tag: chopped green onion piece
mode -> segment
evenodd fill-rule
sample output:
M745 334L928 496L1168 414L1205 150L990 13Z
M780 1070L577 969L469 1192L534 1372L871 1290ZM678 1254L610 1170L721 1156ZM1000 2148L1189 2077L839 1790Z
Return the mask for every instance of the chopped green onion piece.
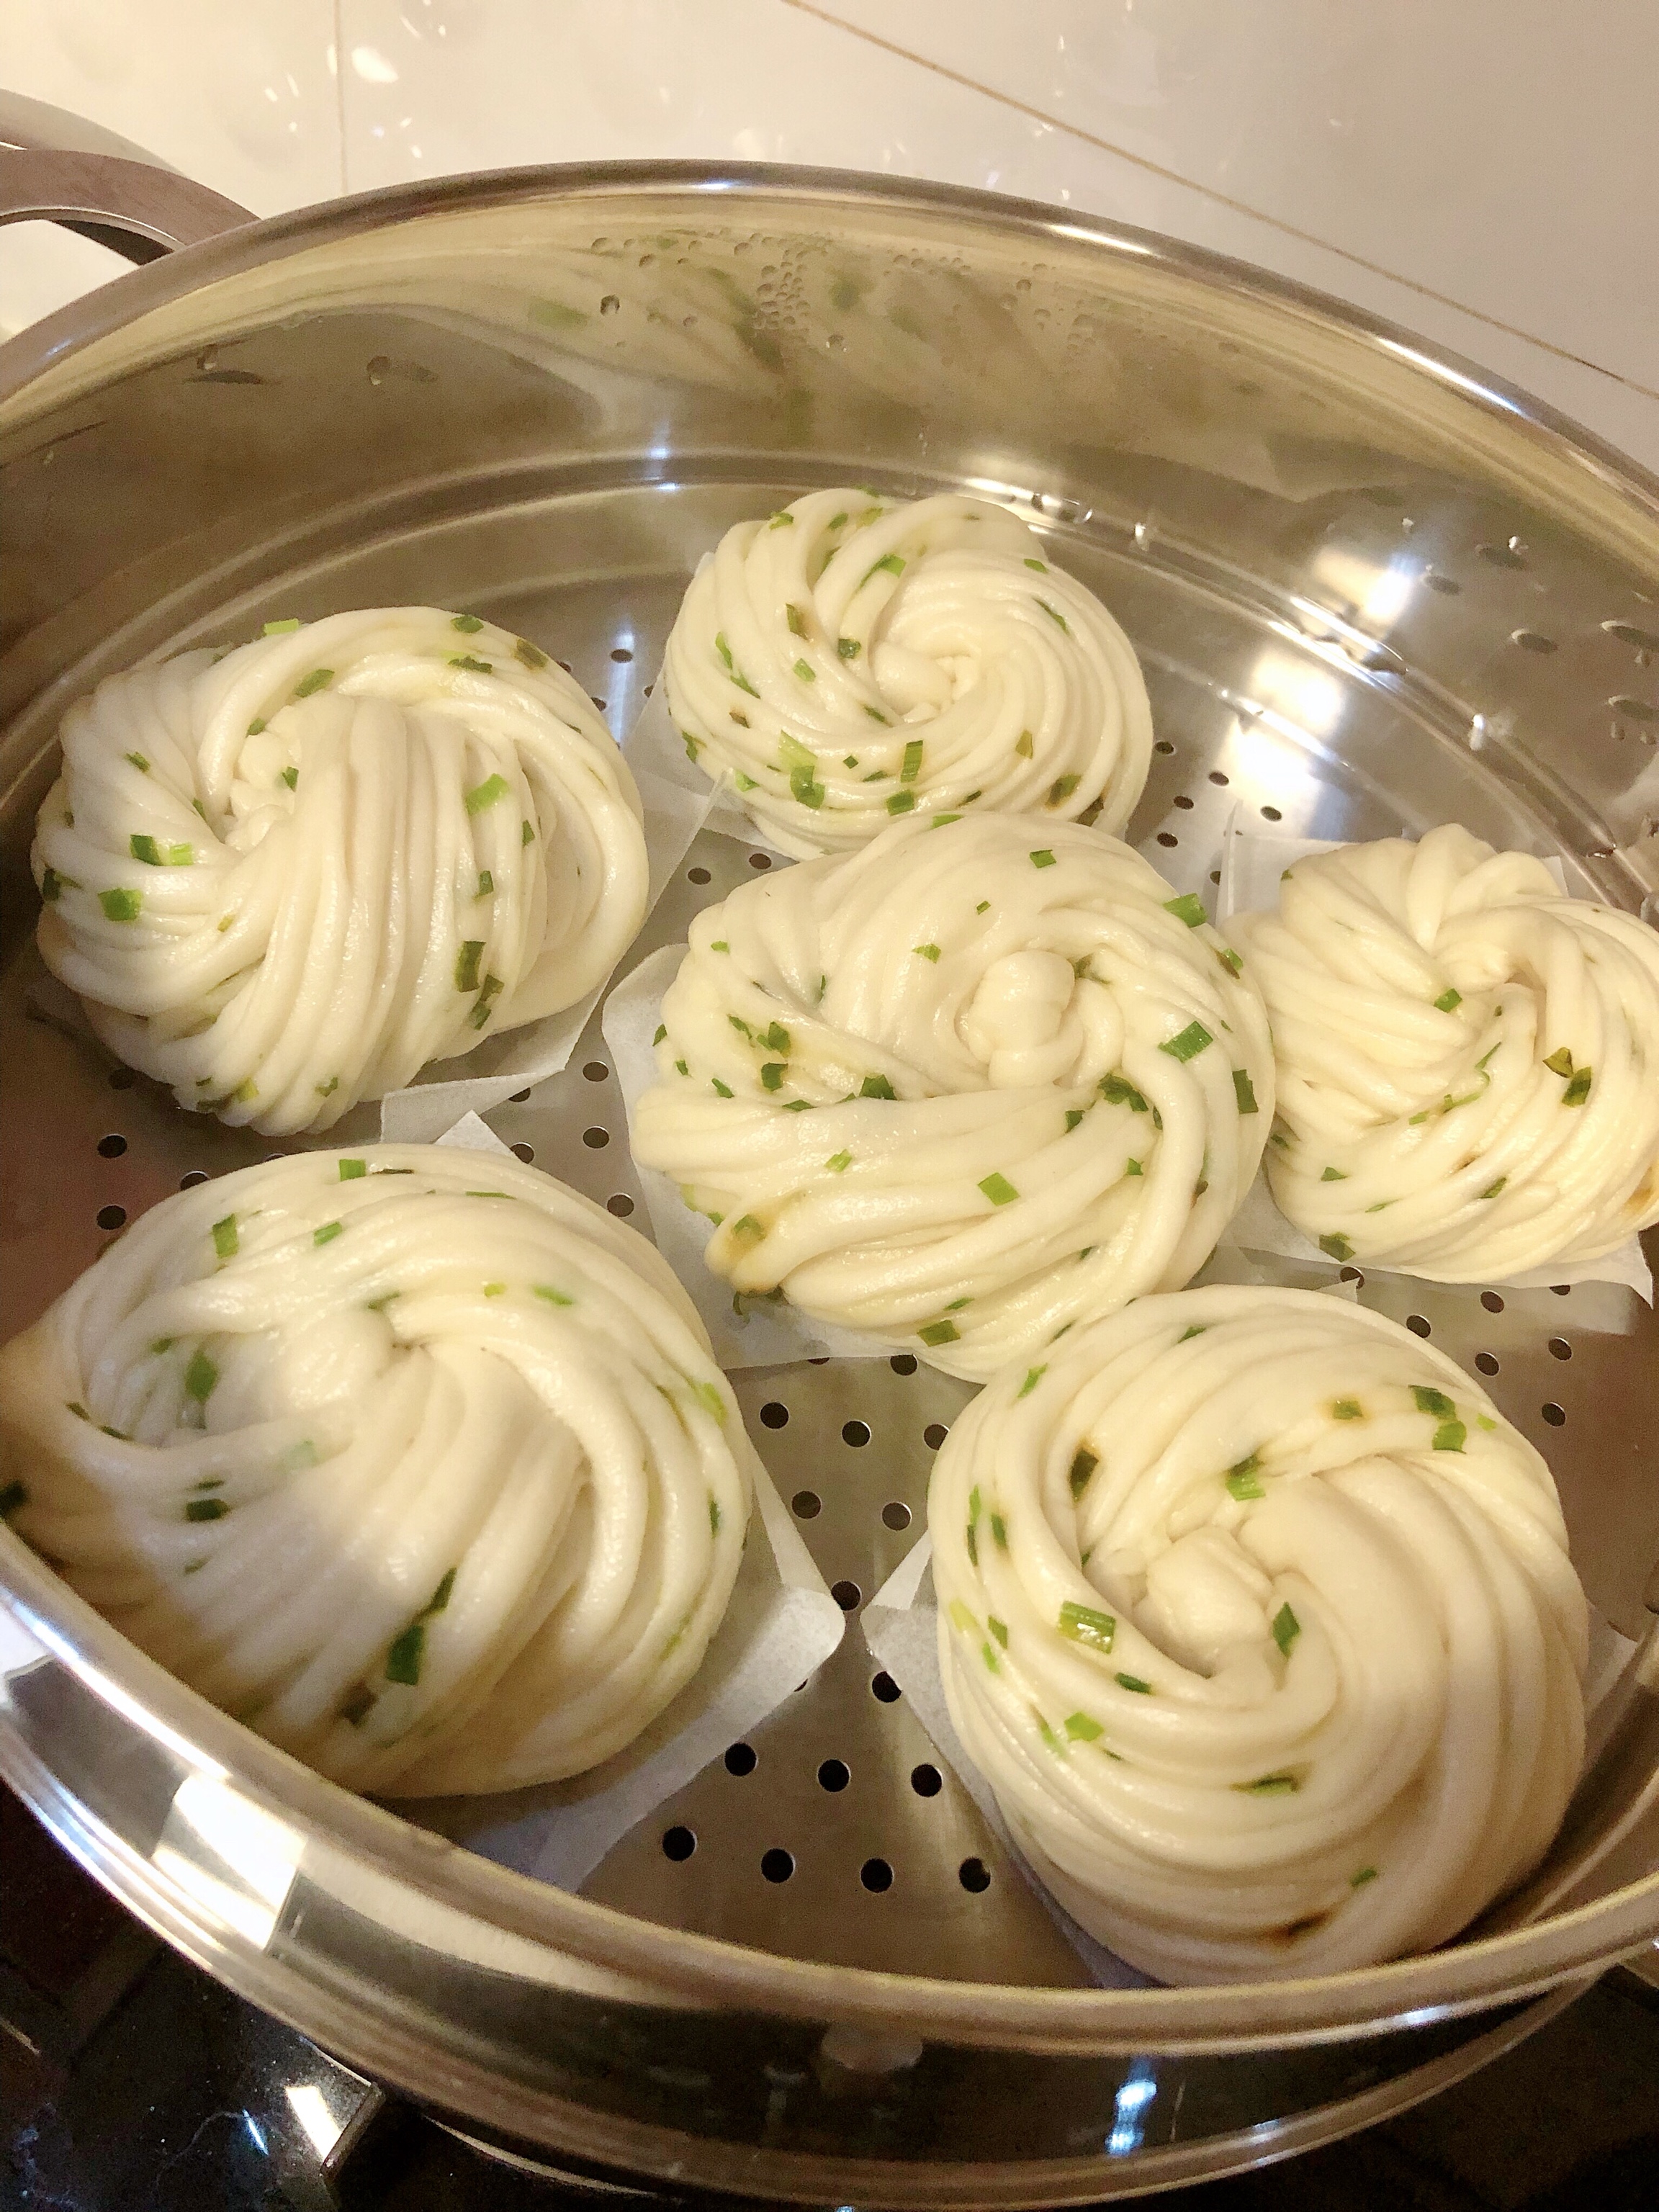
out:
M1069 627L1064 617L1056 608L1045 599L1039 598L1036 603L1060 629L1065 633L1069 635Z
M874 563L861 580L860 589L879 573L887 572L897 576L902 573L906 564L902 557L893 552L890 552Z
M297 790L298 768L295 765L289 765L281 771L281 781L291 791Z
M918 738L908 741L904 749L900 775L901 781L906 783L915 782L921 772L924 750L924 741Z
M454 987L460 993L471 993L478 988L480 963L485 940L465 940L458 950L454 970Z
M526 640L519 637L514 645L514 657L529 670L535 671L545 667L548 663L548 655Z
M1055 857L1051 849L1040 848L1030 852L1028 856L1032 866L1039 870L1056 866Z
M1085 1110L1080 1109L1066 1109L1065 1117L1066 1133L1073 1132L1085 1117Z
M795 520L794 515L787 510L780 510L769 518L768 527L774 530L785 526L792 526Z
M798 658L793 664L793 672L800 681L810 682L816 682L816 672L804 658Z
M1346 1237L1340 1234L1321 1235L1317 1241L1321 1249L1330 1257L1340 1262L1345 1262L1352 1259L1353 1248Z
M1561 1100L1564 1108L1575 1108L1582 1105L1589 1095L1593 1079L1591 1067L1586 1066L1576 1067Z
M148 774L151 765L148 758L140 752L134 750L127 753L124 757L142 773Z
M187 1396L203 1404L211 1395L219 1379L219 1370L204 1350L198 1348L192 1356L184 1376L184 1387Z
M1336 1170L1334 1166L1327 1166L1322 1173L1321 1182L1329 1182L1349 1179L1346 1172Z
M483 627L482 618L471 614L460 614L451 617L451 627L456 630L465 634L475 634Z
M340 1079L337 1073L327 1079L325 1082L319 1083L314 1087L317 1095L323 1097L330 1097L338 1087Z
M1352 1420L1364 1419L1361 1403L1354 1398L1340 1398L1333 1401L1330 1409L1332 1419L1338 1420Z
M233 1213L215 1223L211 1232L216 1255L222 1260L235 1256L239 1250L239 1236L236 1216Z
M499 773L494 773L482 783L465 794L465 809L470 816L475 816L509 794L509 785Z
M1455 1417L1456 1410L1454 1401L1444 1393L1437 1389L1423 1386L1412 1386L1412 1393L1418 1412L1443 1419Z
M866 1076L862 1083L860 1095L862 1098L896 1101L896 1094L888 1078L882 1074L873 1073Z
M1046 1365L1028 1370L1016 1398L1022 1399L1034 1389L1046 1371Z
M994 1171L991 1175L981 1180L977 1186L987 1199L993 1204L999 1206L1016 1200L1020 1194L1000 1172Z
M990 903L988 900L979 902L975 908L976 914L982 914L989 909Z
M809 633L805 617L802 609L793 603L786 605L787 623L790 632L799 637L805 638Z
M1102 1725L1083 1712L1076 1711L1067 1717L1062 1725L1066 1736L1073 1741L1093 1741L1099 1738L1103 1732Z
M368 1173L366 1160L360 1158L341 1158L338 1162L338 1181L343 1181L363 1178Z
M1246 1070L1236 1068L1231 1072L1238 1111L1241 1115L1255 1114L1259 1110L1249 1075Z
M1165 909L1192 928L1200 926L1208 920L1202 904L1195 894L1188 893L1163 902Z
M1062 1603L1058 1618L1060 1633L1103 1653L1110 1653L1115 1641L1116 1617L1100 1610L1070 1600Z
M1164 1042L1158 1048L1180 1062L1187 1062L1207 1048L1213 1041L1212 1035L1200 1021L1194 1020L1175 1037Z
M1126 1159L1124 1172L1126 1178L1136 1177L1144 1176L1144 1165L1139 1160L1133 1158Z
M816 779L812 769L806 768L796 768L790 774L790 787L792 794L798 802L816 810L822 807L825 794L824 786Z
M837 652L842 659L851 660L856 659L861 651L861 641L842 635L837 641Z
M1484 1200L1492 1200L1498 1196L1505 1187L1507 1181L1507 1176L1501 1176L1480 1194L1480 1199Z
M544 1285L532 1285L532 1295L556 1307L568 1307L575 1303L572 1297L551 1286Z
M1139 1694L1153 1694L1152 1686L1144 1679L1120 1671L1115 1677L1118 1684L1126 1690Z
M1207 1325L1190 1325L1177 1340L1177 1344L1182 1343L1206 1333Z
M318 668L308 672L296 685L293 695L295 699L307 697L325 688L333 679L334 671L327 668Z
M1285 1602L1272 1622L1272 1635L1281 1654L1287 1657L1293 1644L1301 1632L1299 1622L1289 1603Z
M444 1574L422 1612L425 1618L442 1612L447 1609L455 1583L458 1570L452 1565Z
M1047 806L1052 808L1060 805L1074 792L1081 780L1078 774L1071 773L1057 778L1050 787L1045 803Z
M332 1241L343 1233L343 1223L337 1220L319 1226L313 1232L313 1244L319 1247Z
M418 1684L421 1676L426 1637L424 1623L417 1620L405 1628L392 1642L387 1650L384 1676L387 1681L412 1686Z
M1006 1624L994 1617L988 1616L987 1626L991 1634L1005 1650L1008 1643L1008 1632Z
M787 1072L787 1063L770 1062L763 1065L760 1071L763 1085L767 1091L775 1092L779 1090Z
M759 1238L764 1237L765 1231L760 1221L751 1214L744 1213L732 1226L732 1237Z
M931 963L937 963L941 957L941 951L938 944L929 944L915 946L911 950L915 956L922 957Z
M1069 1474L1069 1485L1073 1501L1079 1500L1099 1463L1097 1455L1083 1448L1075 1455Z
M300 618L285 618L280 620L267 622L263 625L263 635L270 636L296 632L302 625Z
M1235 977L1242 972L1243 963L1241 956L1230 947L1217 948L1217 957L1224 967Z
M481 899L494 893L495 888L493 872L489 870L482 870L479 873L475 897Z
M1233 1785L1240 1793L1263 1796L1276 1796L1295 1794L1299 1790L1300 1782L1294 1774L1286 1772L1269 1775L1247 1784Z
M1032 731L1023 730L1014 749L1017 756L1030 758L1034 757L1034 739Z
M1134 1112L1146 1112L1147 1102L1139 1091L1122 1077L1115 1073L1109 1073L1101 1079L1098 1087L1103 1098L1109 1103L1127 1104Z
M730 1099L734 1094L731 1087L726 1085L720 1078L711 1078L712 1087L718 1096Z
M532 823L526 818L521 821L521 847L526 847L535 840L536 833Z
M119 887L104 890L99 896L100 904L106 918L113 921L128 922L137 919L142 905L142 893L135 889Z
M468 654L451 655L447 661L449 666L467 672L488 674L494 674L493 664L478 657Z
M1258 1478L1261 1463L1259 1453L1253 1453L1231 1468L1224 1478L1225 1486L1231 1496L1239 1503L1263 1498L1266 1493Z
M730 949L729 943L725 940L712 940L709 948L712 951L722 953L729 953Z
M843 1172L852 1161L853 1156L850 1151L843 1150L830 1157L824 1164L829 1171L838 1174Z
M1558 1049L1545 1059L1543 1065L1552 1072L1564 1078L1571 1076L1573 1072L1573 1060L1571 1050L1564 1047Z
M216 1498L188 1499L185 1508L185 1519L190 1522L206 1522L216 1521L226 1516L231 1510L227 1502Z
M955 1323L947 1318L923 1326L918 1332L920 1340L932 1347L958 1340L959 1332Z
M1449 988L1443 994L1434 1000L1433 1004L1437 1010L1450 1013L1462 1003L1462 994L1455 988Z
M1450 1420L1442 1424L1437 1428L1431 1441L1431 1449L1436 1451L1463 1452L1467 1441L1467 1426L1460 1420Z
M886 811L891 815L899 815L914 810L916 802L915 792L906 788L890 794L885 800Z
M1378 1869L1374 1866L1369 1865L1361 1869L1350 1877L1351 1888L1358 1889L1378 1877Z

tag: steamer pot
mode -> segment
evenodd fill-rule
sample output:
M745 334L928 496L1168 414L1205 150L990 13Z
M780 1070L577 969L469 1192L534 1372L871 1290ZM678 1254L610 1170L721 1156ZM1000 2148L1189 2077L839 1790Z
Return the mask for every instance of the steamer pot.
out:
M6 922L0 1110L6 1181L0 1334L26 1325L131 1214L191 1177L259 1157L253 1135L194 1121L59 1027L35 998L27 845L64 708L107 672L143 655L248 635L268 616L403 599L478 608L556 650L626 728L696 557L728 521L828 482L978 490L1024 511L1123 619L1145 661L1161 742L1131 835L1179 888L1206 891L1231 808L1302 835L1376 836L1455 817L1487 837L1561 857L1571 886L1639 912L1659 887L1659 484L1540 404L1401 331L1289 284L1146 233L967 191L778 167L646 164L515 171L378 192L261 223L69 118L0 114L0 218L48 215L150 261L0 349L0 722ZM988 2206L1093 2201L1258 2162L1376 2118L1480 2063L1659 1929L1659 1660L1644 1635L1659 1592L1659 1326L1623 1291L1478 1293L1378 1275L1358 1295L1499 1373L1489 1387L1554 1466L1589 1595L1639 1651L1610 1701L1568 1823L1536 1881L1443 1952L1341 1977L1211 1990L1096 1990L952 1782L921 1795L931 1747L850 1627L842 1651L725 1767L712 1767L616 1849L580 1898L534 1883L313 1776L146 1661L0 1529L0 1769L77 1857L157 1931L240 1991L477 2137L572 2171L805 2202ZM900 1358L746 1372L744 1413L827 1575L866 1598L913 1540L934 1440L966 1393ZM597 1026L565 1072L493 1118L541 1164L624 1212L639 1200ZM637 948L673 940L696 906L747 877L754 855L706 835ZM793 1859L784 1884L758 1872L769 1844ZM671 1823L697 1838L690 1857L663 1853Z

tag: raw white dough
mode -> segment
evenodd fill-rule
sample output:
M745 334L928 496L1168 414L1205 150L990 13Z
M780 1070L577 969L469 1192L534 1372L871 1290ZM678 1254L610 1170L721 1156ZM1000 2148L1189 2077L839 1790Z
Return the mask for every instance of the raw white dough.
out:
M449 1146L299 1153L193 1188L146 1212L34 1325L0 1352L0 1443L13 1525L131 1639L214 1702L331 1778L359 1790L402 1796L502 1790L584 1771L631 1741L693 1675L726 1607L740 1559L756 1462L732 1396L684 1294L653 1246L588 1200L519 1162Z
M1006 509L954 494L902 503L852 488L811 493L767 520L735 525L692 580L671 635L663 665L670 710L693 759L713 777L726 775L763 836L798 859L862 845L901 816L979 806L1060 820L1085 816L1112 833L1127 823L1146 779L1153 732L1135 653L1115 619L1085 586L1047 562L1042 540Z
M403 1088L422 1066L578 1003L606 978L645 916L648 869L639 799L620 753L580 687L536 647L473 617L419 607L346 613L273 632L224 656L196 651L107 678L64 719L62 773L39 813L33 867L44 899L38 939L46 966L82 999L94 1029L121 1059L170 1085L181 1104L275 1134L329 1127L355 1103Z
M1122 1959L1167 1982L1212 1983L1337 1972L1443 1943L1537 1863L1558 1827L1583 1759L1586 1612L1549 1468L1460 1369L1395 1322L1314 1291L1220 1286L1146 1300L1069 1337L1034 1370L1009 1369L959 1416L935 1462L928 1502L944 1680L954 1726L1030 1860L1074 1918Z
M1282 1212L1334 1258L1401 1268L1440 1281L1500 1281L1550 1263L1596 1260L1659 1218L1659 935L1633 916L1564 894L1540 860L1494 849L1453 823L1421 838L1348 845L1299 861L1285 874L1277 913L1238 913L1225 925L1268 1005L1278 1066L1279 1129L1267 1158L1269 1186Z
M1062 1328L1155 1289L1177 1289L1201 1266L1254 1177L1273 1112L1271 1052L1261 1000L1199 908L1122 843L1082 825L979 813L896 825L859 852L769 872L695 918L685 961L663 997L657 1084L637 1102L631 1133L636 1159L673 1177L695 1208L718 1218L706 1260L742 1298L781 1294L819 1321L872 1333L957 1375L981 1380L1012 1358L1034 1357Z

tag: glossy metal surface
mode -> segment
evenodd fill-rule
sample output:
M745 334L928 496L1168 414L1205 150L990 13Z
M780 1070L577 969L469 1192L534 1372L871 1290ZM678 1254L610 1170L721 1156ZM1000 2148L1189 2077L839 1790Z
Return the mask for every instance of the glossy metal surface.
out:
M631 720L690 568L726 522L820 482L976 486L1025 510L1123 619L1146 662L1161 748L1131 836L1178 886L1207 894L1231 809L1310 836L1377 836L1455 816L1490 837L1562 854L1574 884L1636 908L1657 881L1659 492L1509 394L1319 301L1164 242L968 195L777 173L659 169L491 178L264 224L124 280L0 354L4 836L15 909L0 1008L6 1204L0 1330L21 1326L95 1255L114 1218L263 1149L113 1073L31 997L27 835L65 702L138 653L246 635L267 617L417 598L489 613L568 660L620 731ZM1249 1990L1097 1991L951 1782L916 1788L930 1749L902 1704L877 1696L858 1625L823 1674L611 1853L578 1899L529 1883L306 1774L151 1668L0 1535L0 1759L70 1846L173 1942L355 2063L495 2134L603 2165L769 2194L915 2204L1082 2200L1251 2160L1353 2124L1356 2096L1412 2097L1418 2069L1475 2049L1491 2025L1456 2018L1584 1973L1659 1929L1659 1841L1639 1824L1659 1771L1658 1699L1634 1686L1532 1904L1553 1917L1371 1972ZM1659 1542L1654 1318L1622 1291L1480 1295L1378 1277L1359 1292L1468 1363L1553 1462L1589 1594L1620 1629L1639 1635ZM739 1376L750 1423L825 1571L866 1597L912 1540L933 1443L962 1387L876 1360ZM620 1212L635 1203L618 1096L595 1027L562 1074L491 1118L504 1138ZM705 838L640 943L647 951L755 865L746 848ZM663 1853L669 1826L696 1834L689 1858ZM775 1847L794 1860L781 1884L758 1863Z

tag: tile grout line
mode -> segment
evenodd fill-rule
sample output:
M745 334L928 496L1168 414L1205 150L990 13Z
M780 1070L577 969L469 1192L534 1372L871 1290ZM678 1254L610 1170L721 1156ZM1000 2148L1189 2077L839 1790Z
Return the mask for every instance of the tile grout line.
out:
M346 59L343 45L343 0L331 0L333 31L334 87L340 195L345 198L350 191L347 151L347 127L344 74Z
M1202 185L1083 128L837 15L811 0L780 0L781 4L936 75L950 83L987 97L1024 117L1103 151L1305 245L1309 245L1431 301L1648 398L1659 399L1659 390L1502 319L1209 186Z

